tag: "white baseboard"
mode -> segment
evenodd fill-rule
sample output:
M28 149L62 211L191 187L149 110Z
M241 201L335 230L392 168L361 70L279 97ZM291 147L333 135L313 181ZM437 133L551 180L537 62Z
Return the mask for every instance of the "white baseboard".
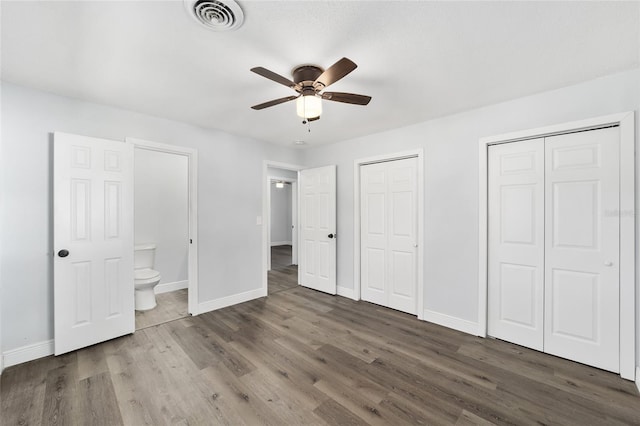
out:
M635 378L635 382L638 389L640 392L640 366L636 366Z
M54 354L54 340L50 340L28 345L7 351L2 354L4 368L23 363L40 358Z
M473 335L478 335L478 324L475 322L466 320L429 310L425 309L423 317L424 320L430 322Z
M355 291L353 288L349 288L345 287L337 286L337 295L341 296L355 300L359 300L356 296Z
M266 296L265 292L263 288L257 289L237 294L209 301L198 304L196 315L234 305L262 297Z
M290 241L279 241L277 242L271 242L271 246L273 247L274 246L288 245L292 245L292 242Z
M183 281L179 281L168 283L161 283L157 285L154 289L155 294L165 293L188 288L188 279Z

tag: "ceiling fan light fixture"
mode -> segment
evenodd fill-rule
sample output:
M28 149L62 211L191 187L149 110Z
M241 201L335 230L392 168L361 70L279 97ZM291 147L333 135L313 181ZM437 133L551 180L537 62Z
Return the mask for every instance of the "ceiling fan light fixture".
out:
M284 188L284 182L280 181L278 182L276 182L275 185L276 188L280 189Z
M297 115L302 118L306 119L318 117L322 114L322 105L321 98L313 94L311 95L305 95L297 97L296 105Z

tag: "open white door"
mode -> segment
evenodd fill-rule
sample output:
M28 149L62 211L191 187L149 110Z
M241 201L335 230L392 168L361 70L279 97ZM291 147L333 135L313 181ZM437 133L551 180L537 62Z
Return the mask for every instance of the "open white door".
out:
M134 332L135 328L134 310L133 261L133 144L55 132L54 137L54 310L55 355L57 355Z
M336 294L336 165L321 167L300 171L300 241L299 276L300 284L306 287L331 294Z

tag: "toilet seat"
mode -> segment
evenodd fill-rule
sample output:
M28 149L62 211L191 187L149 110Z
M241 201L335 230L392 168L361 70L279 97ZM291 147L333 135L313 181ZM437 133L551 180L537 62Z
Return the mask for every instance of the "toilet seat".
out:
M152 269L139 269L134 271L134 279L136 284L145 284L152 283L159 280L160 274L159 272Z

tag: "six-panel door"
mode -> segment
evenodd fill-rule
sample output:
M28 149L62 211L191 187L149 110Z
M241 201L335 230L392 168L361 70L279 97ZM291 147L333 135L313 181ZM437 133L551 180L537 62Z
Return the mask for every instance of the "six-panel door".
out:
M332 294L337 294L336 279L336 166L326 166L324 167L302 170L300 174L300 247L299 270L300 284L306 287Z
M132 144L62 133L55 133L54 138L54 317L55 351L57 355L133 332L135 328L133 285L133 158Z

